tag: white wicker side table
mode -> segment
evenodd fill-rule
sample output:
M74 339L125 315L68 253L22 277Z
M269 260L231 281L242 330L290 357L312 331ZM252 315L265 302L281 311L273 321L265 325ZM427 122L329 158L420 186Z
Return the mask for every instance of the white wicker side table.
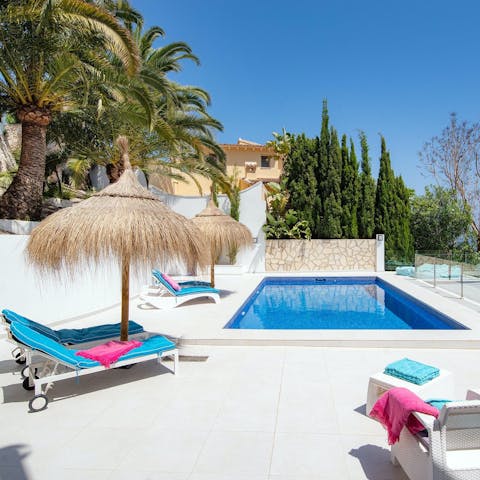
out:
M373 406L380 396L388 390L395 387L402 387L410 390L424 400L431 398L435 398L448 399L453 398L454 392L454 384L452 375L449 371L441 369L438 377L422 385L417 385L384 373L380 372L371 376L369 380L367 396L366 411L368 416Z

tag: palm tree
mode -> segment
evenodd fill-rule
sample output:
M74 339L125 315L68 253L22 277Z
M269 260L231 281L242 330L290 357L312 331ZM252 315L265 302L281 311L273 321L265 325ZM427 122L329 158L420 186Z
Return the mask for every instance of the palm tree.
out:
M205 152L213 153L220 160L224 160L225 155L214 139L212 130L223 130L220 122L209 115L207 109L211 101L209 94L203 89L193 86L182 86L170 80L167 75L181 70L183 60L191 60L199 65L199 61L190 48L185 42L176 42L157 48L153 47L154 42L165 34L160 27L153 27L143 33L142 26L138 25L132 33L139 47L142 63L138 77L149 90L155 103L155 116L152 126L152 131L156 133L159 146L171 156L176 157L186 153L191 157L203 158Z
M126 75L134 75L139 69L138 49L129 32L117 19L106 10L94 4L79 0L15 0L0 9L0 110L15 113L22 125L22 146L18 172L9 188L0 199L0 218L38 219L41 211L43 182L45 170L46 146L46 131L54 116L79 106L79 99L87 100L91 87L92 79L99 78L104 70L110 68L112 58L122 65Z
M130 155L132 164L139 167L147 173L155 173L181 180L188 176L195 182L195 175L199 174L222 182L225 154L215 141L211 130L222 130L222 125L208 114L207 110L211 100L207 92L198 87L178 85L167 77L168 73L180 71L182 60L199 61L187 44L179 41L156 49L152 44L164 34L160 27L153 27L143 33L139 20L132 29L132 35L140 51L141 66L137 75L128 79L113 61L109 74L102 76L94 95L90 95L88 106L78 113L64 115L55 121L51 130L51 140L69 149L69 167L81 184L81 176L86 174L93 164L108 165L112 182L122 172L122 165L118 163L120 157L115 150L114 139L119 135L128 135L130 142ZM79 127L88 132L86 136L78 137Z

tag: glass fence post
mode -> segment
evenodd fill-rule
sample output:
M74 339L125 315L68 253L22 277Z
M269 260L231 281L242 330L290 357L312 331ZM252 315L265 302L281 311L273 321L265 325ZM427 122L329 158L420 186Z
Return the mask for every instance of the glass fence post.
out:
M464 297L464 284L463 280L464 264L462 263L460 263L461 272L460 279L461 294L460 298L463 299Z
M436 287L436 258L434 258L433 269L433 285L435 289Z
M453 253L451 250L449 253L448 271L448 280L451 280L452 278L452 269Z

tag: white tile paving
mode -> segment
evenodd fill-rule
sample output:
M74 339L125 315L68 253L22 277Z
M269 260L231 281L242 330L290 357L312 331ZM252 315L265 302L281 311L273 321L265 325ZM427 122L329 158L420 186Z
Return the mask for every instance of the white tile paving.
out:
M81 378L81 382L59 382L49 394L53 401L45 412L31 414L27 413L27 400L31 395L20 387L16 364L8 359L9 346L4 342L0 346L0 392L9 392L0 408L2 423L0 431L0 479L31 479L82 478L174 480L306 480L335 478L381 480L405 480L402 470L390 464L386 437L382 428L364 415L367 382L370 374L382 368L389 361L406 355L452 370L456 381L456 397L463 398L467 387L479 386L480 370L477 351L439 350L341 349L294 347L210 347L207 362L180 362L180 375L174 376L151 362L126 370L113 371Z
M139 466L134 469L120 469L113 472L111 476L105 478L104 480L189 480L191 476L187 473L162 472L152 471L145 471Z
M262 475L266 476L268 474L273 437L273 433L242 431L235 432L227 431L214 431L210 435L203 449L195 466L195 473L235 476L233 475Z
M109 469L94 469L80 468L76 469L64 468L60 468L53 466L46 467L39 467L34 469L31 474L26 477L38 480L86 480L84 479L93 480L105 480L112 477L113 470ZM25 480L24 476L22 480Z
M175 376L154 362L140 364L129 370L115 370L57 383L49 393L51 401L46 411L34 414L27 413L27 402L32 394L23 390L20 384L19 367L10 359L10 345L0 341L0 480L110 479L169 480L299 480L335 479L406 480L402 470L390 464L386 436L380 425L367 418L364 413L368 378L391 361L406 356L450 370L454 374L456 398L464 398L467 387L480 387L480 357L477 350L392 348L350 348L271 346L212 346L190 347L182 352L194 355L208 355L208 361L181 361L179 375ZM186 332L191 324L198 333L203 322L221 322L206 317L215 314L214 306L183 306L180 312L150 312L140 319L151 331ZM114 320L105 313L97 322ZM205 312L205 319L198 316L198 312Z
M308 433L278 433L275 438L274 449L270 472L273 475L308 476L315 476L326 479L339 478L347 478L346 458L343 451L340 436L330 433L326 434Z
M154 426L150 428L146 425L141 437L137 440L125 454L123 458L117 465L121 470L123 468L131 470L137 468L165 473L169 472L176 473L191 473L197 459L208 436L208 431L192 429L188 430L177 430L173 428L163 428L163 426ZM164 414L169 415L168 410Z

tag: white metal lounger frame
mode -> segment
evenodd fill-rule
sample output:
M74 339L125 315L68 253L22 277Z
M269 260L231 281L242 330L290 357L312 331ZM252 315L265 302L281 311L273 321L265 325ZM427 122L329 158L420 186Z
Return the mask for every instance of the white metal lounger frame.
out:
M21 345L24 350L28 369L28 373L23 382L23 387L28 390L34 389L34 396L29 402L29 409L34 412L44 410L48 404L48 399L46 395L49 389L53 387L55 381L63 380L77 377L115 368L122 367L155 359L161 364L163 358L171 357L173 360L173 369L169 370L176 375L178 370L179 356L178 349L172 349L157 353L152 353L145 355L115 362L108 368L102 365L85 368L76 368L71 365L56 358L40 350L32 349L13 338L9 328L8 333L9 340L17 344ZM32 363L32 354L42 356L46 361L39 363ZM62 372L57 372L60 366L66 367L70 371Z
M14 360L20 365L26 364L26 359L25 350L23 346L18 342L10 336L9 323L6 319L4 315L0 313L0 321L3 325L7 333L7 340L11 343L15 345L15 347L12 351L11 354ZM22 376L25 377L24 370L22 370Z
M174 308L188 301L198 298L211 298L216 303L220 303L220 298L218 293L210 292L196 292L183 295L173 295L167 288L160 284L156 285L146 287L140 296L141 300L154 306L157 308Z
M452 402L442 409L438 419L428 415L418 413L414 413L424 426L428 433L428 437L423 437L418 434L413 436L406 428L402 430L399 441L391 446L391 459L393 464L400 464L410 480L480 480L480 400L474 400L470 401Z
M25 350L28 366L29 364L28 376L25 380L30 387L34 386L34 396L29 402L29 407L31 411L40 411L45 409L48 404L48 398L45 396L49 389L53 387L54 382L67 379L95 373L113 368L117 368L142 362L155 359L161 364L163 358L169 357L173 358L173 369L169 369L172 373L177 374L178 368L178 349L173 349L158 353L148 354L140 357L136 357L114 363L108 368L101 365L93 367L76 369L70 365L60 361L54 357L38 350L32 350L27 347ZM32 352L44 357L47 361L40 364L32 363ZM60 374L58 368L62 365L71 370ZM36 367L41 366L40 372Z

